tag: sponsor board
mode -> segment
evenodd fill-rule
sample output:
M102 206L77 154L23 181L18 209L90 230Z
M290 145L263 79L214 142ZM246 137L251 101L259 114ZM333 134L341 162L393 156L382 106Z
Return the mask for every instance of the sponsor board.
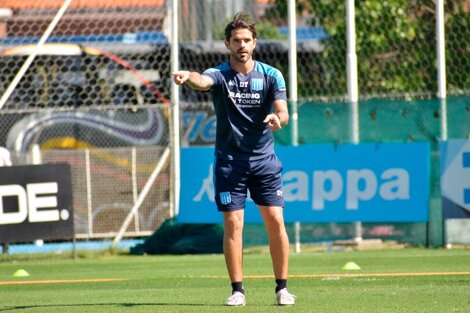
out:
M285 215L286 222L350 222L354 221L373 222L424 222L428 220L429 182L429 143L413 143L347 144L336 145L332 144L306 145L298 147L290 147L280 146L276 148L277 154L283 165L283 194L286 202ZM221 223L221 214L217 211L214 199L213 176L212 168L214 161L213 148L184 148L181 155L181 192L179 221L186 223ZM249 199L246 204L245 221L249 223L258 223L262 221L255 204Z
M443 210L443 218L470 218L470 140L450 140L441 142L440 143L441 177L440 181Z
M68 239L74 236L73 223L71 169L68 164L47 164L43 165L0 167L0 243L30 242L39 239L47 240L52 239Z

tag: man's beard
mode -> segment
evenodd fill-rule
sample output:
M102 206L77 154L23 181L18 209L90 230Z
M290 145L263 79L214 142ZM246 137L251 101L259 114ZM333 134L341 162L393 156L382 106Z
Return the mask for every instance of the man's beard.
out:
M231 53L231 57L236 61L243 64L247 63L250 59L252 55L251 53L247 52L246 53L244 56L245 57L241 57L238 52L234 52L236 53Z

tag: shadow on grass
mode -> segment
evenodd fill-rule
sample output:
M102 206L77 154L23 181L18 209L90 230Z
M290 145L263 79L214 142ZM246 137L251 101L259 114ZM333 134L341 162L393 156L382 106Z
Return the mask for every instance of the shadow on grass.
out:
M49 304L39 305L27 305L11 306L0 308L0 312L12 311L17 310L24 310L38 308L44 308L65 307L83 307L106 306L113 306L131 308L129 307L152 306L192 306L190 307L197 306L223 306L222 304L218 305L214 304L189 303L97 303L95 304L53 304L47 305Z

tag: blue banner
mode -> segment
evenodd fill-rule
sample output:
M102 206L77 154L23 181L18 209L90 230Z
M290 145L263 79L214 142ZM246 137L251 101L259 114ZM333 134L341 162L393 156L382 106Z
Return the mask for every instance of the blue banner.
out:
M441 177L440 183L441 185L441 192L443 207L443 218L470 218L470 140L449 140L440 143Z
M284 167L283 174L283 193L286 201L285 216L286 222L351 222L355 221L370 222L423 222L428 220L429 179L429 143L413 143L347 144L323 144L294 147L278 146L276 152ZM181 154L181 194L178 221L185 223L220 223L222 219L214 201L213 174L212 168L214 161L213 148L184 148ZM261 217L255 204L249 199L246 204L245 219L246 223L262 223Z

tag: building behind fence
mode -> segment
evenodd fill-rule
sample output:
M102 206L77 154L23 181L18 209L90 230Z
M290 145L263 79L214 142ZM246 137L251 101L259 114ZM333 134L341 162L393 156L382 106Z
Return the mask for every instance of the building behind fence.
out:
M11 151L15 165L39 162L34 152L40 147L40 162L69 162L72 166L76 230L78 238L99 238L115 236L170 141L170 39L169 2L162 0L128 1L73 0L42 49L0 112L0 144ZM437 98L436 37L436 5L434 1L360 1L356 7L356 26L360 103L360 142L389 142L430 141L432 149L431 197L430 202L431 219L429 224L364 224L363 236L395 239L416 244L440 244L443 239L439 182L438 142L441 137L440 122L442 114ZM299 143L350 142L347 98L345 1L306 1L297 1ZM238 10L250 11L256 18L259 38L254 58L280 68L288 81L287 1L179 0L180 68L202 71L225 60L227 55L223 40L223 27ZM470 1L445 1L448 128L448 139L469 138L470 129ZM0 6L0 94L4 93L31 51L31 45L37 42L64 1L22 1L2 0ZM215 137L215 117L209 95L181 87L181 146L213 145ZM171 215L171 175L168 161L124 235L145 237ZM330 224L302 225L302 242L319 242L352 237L352 225ZM278 144L290 144L290 129L275 134ZM266 241L255 229L249 228L253 244ZM452 222L447 227L454 233L465 226Z

